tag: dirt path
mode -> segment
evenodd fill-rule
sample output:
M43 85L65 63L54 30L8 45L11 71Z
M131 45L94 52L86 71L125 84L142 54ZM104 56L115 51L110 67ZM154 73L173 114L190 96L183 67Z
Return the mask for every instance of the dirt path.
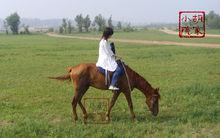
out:
M171 30L167 28L163 28L165 29L161 29L159 30L165 33L175 35L179 35L179 33L175 31ZM205 37L211 37L220 38L220 35L216 34L205 34Z
M112 41L119 42L130 43L143 44L152 45L150 44L157 45L169 45L186 46L194 46L199 47L216 48L220 48L220 44L203 43L184 43L169 41L159 41L143 40L126 39L111 39ZM47 33L47 35L53 37L66 38L70 38L86 40L100 40L100 38L94 37L89 37L73 36L61 35L53 33Z

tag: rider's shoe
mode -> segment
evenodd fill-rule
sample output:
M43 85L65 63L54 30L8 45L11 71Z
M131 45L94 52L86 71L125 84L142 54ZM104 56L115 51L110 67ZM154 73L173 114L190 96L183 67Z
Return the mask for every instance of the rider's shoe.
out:
M120 89L116 87L111 85L110 87L109 85L109 90L115 90L116 91Z

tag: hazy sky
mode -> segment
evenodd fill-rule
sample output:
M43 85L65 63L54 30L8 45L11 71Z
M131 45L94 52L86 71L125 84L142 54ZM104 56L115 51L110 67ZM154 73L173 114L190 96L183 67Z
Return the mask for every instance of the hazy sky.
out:
M16 12L23 18L38 18L42 19L63 18L69 18L73 19L76 15L81 13L85 15L89 14L92 19L96 15L100 13L107 18L111 15L113 20L130 22L133 23L140 23L163 22L178 22L178 11L183 10L204 10L207 14L210 10L214 10L216 13L220 14L220 0L105 0L44 0L0 0L0 18L4 18L3 19L11 13Z

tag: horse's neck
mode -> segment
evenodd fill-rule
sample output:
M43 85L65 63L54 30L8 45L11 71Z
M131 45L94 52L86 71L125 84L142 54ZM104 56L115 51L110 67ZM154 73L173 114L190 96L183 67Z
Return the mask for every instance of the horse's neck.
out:
M130 71L131 78L133 79L134 87L141 91L146 97L152 94L151 91L152 93L153 88L147 80L146 80L140 75L136 72L130 68L128 67Z

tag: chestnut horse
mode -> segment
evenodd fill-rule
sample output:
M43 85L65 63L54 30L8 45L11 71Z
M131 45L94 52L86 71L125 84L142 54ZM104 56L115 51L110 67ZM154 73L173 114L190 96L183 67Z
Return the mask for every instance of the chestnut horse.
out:
M81 100L83 96L89 88L91 86L99 89L106 90L108 89L108 87L105 83L105 76L99 72L95 64L91 63L87 64L80 64L74 67L67 67L68 73L69 74L57 77L48 77L52 79L63 80L72 80L75 91L74 94L72 101L73 117L75 121L78 119L76 111L77 102L82 109L84 121L85 120L86 120L88 116L86 110L81 101ZM159 111L159 100L160 96L159 92L159 88L154 89L145 79L126 65L123 66L125 67L128 77L129 77L130 87L129 87L126 75L121 76L118 81L118 83L119 91L115 91L113 92L113 96L110 102L110 105L106 114L106 120L109 121L110 119L110 114L111 110L115 103L120 93L122 92L125 96L128 103L129 109L130 107L131 119L133 120L135 119L135 115L133 110L133 106L132 102L130 88L132 92L133 88L136 88L142 92L146 98L146 103L152 114L152 115L157 116L157 115Z

